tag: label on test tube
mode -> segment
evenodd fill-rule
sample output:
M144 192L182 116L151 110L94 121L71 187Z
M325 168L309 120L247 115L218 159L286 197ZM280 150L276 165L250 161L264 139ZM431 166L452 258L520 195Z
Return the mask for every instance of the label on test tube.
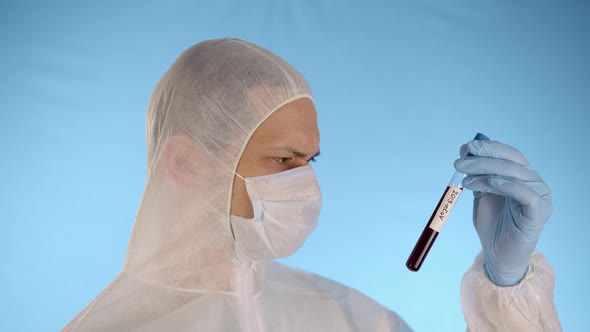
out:
M462 189L453 186L449 186L446 191L439 205L429 226L432 229L440 233L442 228L444 225L456 202L462 191Z

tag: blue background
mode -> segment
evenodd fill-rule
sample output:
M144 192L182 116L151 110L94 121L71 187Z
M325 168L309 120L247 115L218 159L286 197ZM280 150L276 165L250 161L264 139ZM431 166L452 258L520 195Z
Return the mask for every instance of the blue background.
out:
M254 42L284 57L307 77L313 89L319 114L322 154L315 166L325 199L319 227L299 252L284 262L307 269L357 288L398 313L417 331L457 331L465 328L459 300L459 281L481 247L471 222L471 193L465 192L420 272L410 273L404 263L452 174L459 147L478 131L520 149L553 189L555 211L538 244L556 271L555 301L565 331L583 331L590 325L590 307L588 219L590 96L590 4L583 1L294 1L104 1L0 2L0 140L4 146L0 162L0 221L2 228L0 247L0 331L56 331L98 294L119 273L145 180L145 113L149 96L158 79L184 49L204 39L232 36Z

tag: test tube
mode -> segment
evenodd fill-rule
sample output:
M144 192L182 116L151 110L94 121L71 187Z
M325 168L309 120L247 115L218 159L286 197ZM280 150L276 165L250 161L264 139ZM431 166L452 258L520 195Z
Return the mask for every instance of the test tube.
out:
M419 270L430 250L447 219L456 203L463 189L462 181L466 175L456 170L449 183L441 197L428 222L415 245L406 263L406 267L410 270L415 272ZM481 133L477 133L474 140L489 140L489 138Z

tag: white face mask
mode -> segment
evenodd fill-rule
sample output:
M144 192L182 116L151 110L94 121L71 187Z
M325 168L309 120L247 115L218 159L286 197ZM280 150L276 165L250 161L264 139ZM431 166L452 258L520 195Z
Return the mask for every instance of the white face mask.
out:
M240 177L245 181L248 194L252 202L255 217L251 219L231 215L230 220L235 238L237 258L248 260L267 260L289 256L298 250L317 225L321 206L321 195L318 183L311 166L308 165L269 175L247 178Z

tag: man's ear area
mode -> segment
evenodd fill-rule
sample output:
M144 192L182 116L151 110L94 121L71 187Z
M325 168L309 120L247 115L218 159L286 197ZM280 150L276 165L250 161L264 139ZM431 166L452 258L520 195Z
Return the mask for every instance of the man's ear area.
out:
M172 135L166 142L164 152L166 174L179 186L188 189L193 189L197 183L197 179L194 168L198 166L198 145L194 143L193 139L185 135Z

